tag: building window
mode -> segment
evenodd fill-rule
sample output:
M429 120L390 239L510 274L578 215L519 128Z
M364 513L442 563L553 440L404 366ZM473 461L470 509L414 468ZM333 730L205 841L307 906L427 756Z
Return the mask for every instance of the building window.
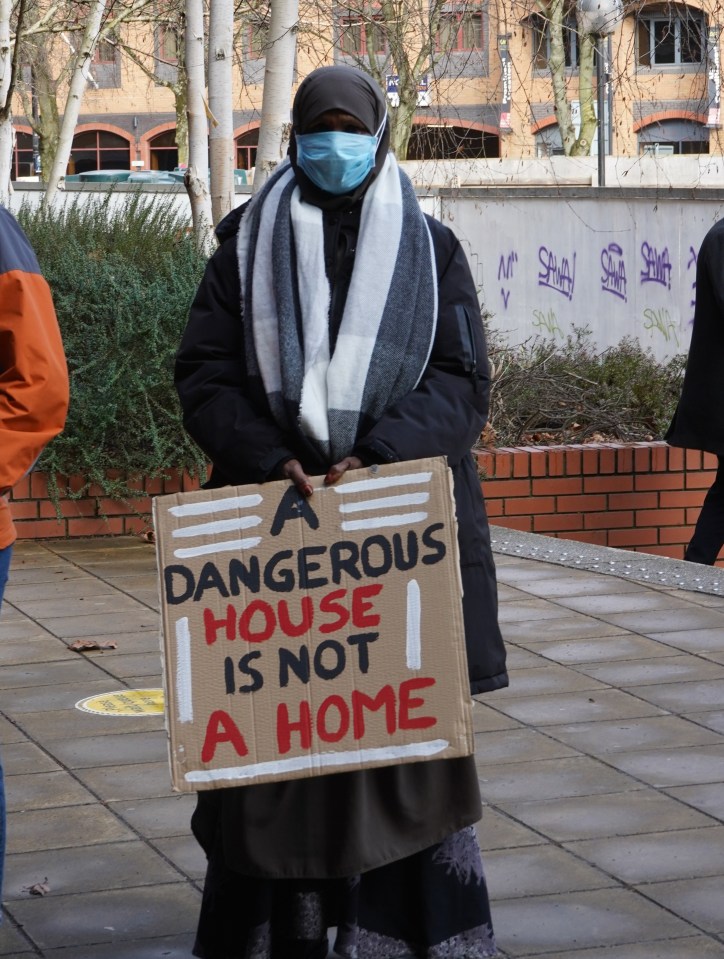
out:
M29 177L34 176L33 151L32 134L21 132L16 132L15 137L15 144L11 172L11 179L15 180L21 177Z
M370 17L350 13L338 18L339 47L342 53L348 56L359 57L372 55L377 56L385 56L387 52L387 40L383 22L380 17Z
M709 154L709 132L704 125L694 121L673 119L656 122L642 129L639 133L639 154L656 156L677 155Z
M130 170L130 146L129 141L119 135L106 131L96 130L76 134L73 139L71 155L68 172L76 174L96 170Z
M175 128L158 135L149 141L150 159L150 170L170 171L175 170L178 166L178 150L175 138Z
M482 51L484 46L482 10L479 5L459 4L443 10L440 17L436 39L436 51L447 53Z
M434 124L416 124L412 130L407 155L407 160L442 159L462 159L495 158L500 156L499 136L487 132L462 126Z
M96 45L94 50L93 61L94 64L115 64L117 56L117 45L109 40L100 40Z
M700 12L684 7L676 8L672 7L660 12L649 12L638 17L637 28L638 60L639 65L649 67L675 65L700 64L704 61L705 47L704 32L705 28L704 17Z
M534 14L530 19L532 34L533 64L535 69L544 70L548 68L551 52L551 23L549 19L539 14ZM580 45L575 15L571 14L564 18L563 29L563 39L566 68L577 68L580 63Z
M178 63L179 41L178 33L176 28L165 25L158 25L157 54L158 58L165 63L175 65Z
M249 170L255 168L259 132L258 128L249 131L239 136L236 140L236 169Z
M246 56L252 59L262 59L266 57L266 52L268 45L269 21L263 18L259 18L248 23L246 27Z

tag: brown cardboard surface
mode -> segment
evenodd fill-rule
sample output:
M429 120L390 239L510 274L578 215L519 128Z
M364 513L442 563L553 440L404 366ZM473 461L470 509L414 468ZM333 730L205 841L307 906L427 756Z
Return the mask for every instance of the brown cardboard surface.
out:
M174 789L190 791L324 774L329 772L472 754L473 748L470 699L467 675L452 476L443 457L348 472L338 485L324 488L321 477L313 479L314 495L305 501L288 481L163 496L153 501L162 606L166 714Z

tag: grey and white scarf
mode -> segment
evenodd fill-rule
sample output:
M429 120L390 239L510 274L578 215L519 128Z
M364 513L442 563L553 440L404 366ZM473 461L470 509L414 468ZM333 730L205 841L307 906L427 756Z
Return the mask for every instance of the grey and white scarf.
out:
M376 422L387 409L416 387L428 362L437 323L437 284L433 240L410 181L389 154L381 171L364 195L353 271L337 339L330 355L329 320L331 293L324 262L323 211L302 200L291 165L286 161L249 204L240 225L237 245L248 375L262 379L273 417L283 429L302 431L326 462L335 463L351 453L362 425Z

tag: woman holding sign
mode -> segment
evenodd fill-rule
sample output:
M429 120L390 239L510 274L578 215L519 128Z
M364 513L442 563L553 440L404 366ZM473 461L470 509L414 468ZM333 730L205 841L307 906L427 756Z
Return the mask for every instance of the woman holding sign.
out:
M412 186L388 151L389 128L383 95L368 75L337 65L316 70L302 82L295 98L289 158L255 197L219 225L220 247L211 259L193 305L177 361L176 380L187 429L213 462L213 487L289 478L305 498L313 495L312 475L334 485L348 470L445 454L454 473L470 688L475 694L507 685L504 650L497 622L496 584L486 515L471 449L485 423L488 407L488 366L477 295L465 256L452 232L421 212ZM205 959L325 959L328 927L337 926L336 953L349 959L394 959L399 956L476 958L496 955L488 898L473 825L482 813L474 757L422 762L200 793L192 827L209 860L195 954Z

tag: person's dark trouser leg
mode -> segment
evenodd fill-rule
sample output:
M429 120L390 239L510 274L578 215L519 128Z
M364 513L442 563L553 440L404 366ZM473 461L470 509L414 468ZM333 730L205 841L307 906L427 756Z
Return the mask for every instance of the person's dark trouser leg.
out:
M6 838L6 808L2 765L0 761L0 901L2 896L2 891ZM12 546L0 549L0 613L5 586L8 578ZM0 909L0 923L2 920L2 913Z
M707 494L691 540L686 550L684 558L691 562L708 565L714 565L724 542L724 456L719 456L717 473L714 481Z

